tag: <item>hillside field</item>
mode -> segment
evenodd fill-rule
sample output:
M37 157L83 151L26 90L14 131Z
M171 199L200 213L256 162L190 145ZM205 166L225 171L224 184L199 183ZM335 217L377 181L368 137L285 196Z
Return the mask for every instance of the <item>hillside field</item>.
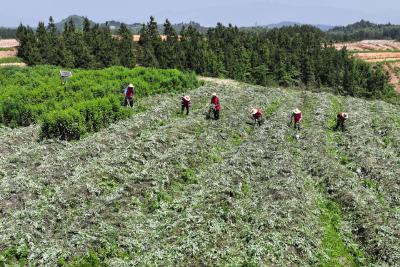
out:
M128 116L132 113L132 109L126 109L121 106L124 98L122 92L130 82L136 85L136 99L146 96L162 93L177 93L187 89L197 87L199 82L193 73L184 73L177 70L164 70L140 68L129 69L121 67L113 67L100 70L87 70L73 69L72 74L67 83L62 82L59 68L50 66L38 66L24 69L10 68L0 69L0 123L9 127L26 126L33 124L42 124L41 136L45 138L59 138L66 140L79 139L87 133L95 132L119 120Z
M396 266L400 260L400 145L400 107L381 102L287 89L268 88L240 83L229 80L205 79L205 85L188 91L193 100L193 111L188 117L180 114L179 94L163 93L141 98L136 104L137 110L132 115L78 141L39 140L40 128L37 124L13 129L0 127L0 265L85 266L130 266L134 265L187 266L209 265L252 266ZM204 118L212 92L219 93L222 106L221 120L215 121ZM287 125L290 110L300 107L305 116L300 136ZM332 131L337 112L346 110L351 114L345 133ZM249 108L262 107L265 121L260 128L250 124Z
M399 69L400 55L400 42L392 40L366 40L357 42L338 43L334 44L336 49L341 49L345 47L352 53L354 57L369 63L376 64L384 64L385 69L389 75L390 79L390 83L394 86L398 94L400 94L400 73Z
M17 49L19 45L19 42L15 39L0 39L0 67L17 66L21 67L25 67L26 65L27 64L23 63L21 59L17 57Z

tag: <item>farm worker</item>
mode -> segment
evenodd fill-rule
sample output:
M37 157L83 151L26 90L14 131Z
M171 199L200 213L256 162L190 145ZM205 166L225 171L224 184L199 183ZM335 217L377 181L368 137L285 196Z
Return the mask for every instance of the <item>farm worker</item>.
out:
M124 95L125 97L124 102L124 106L130 105L128 106L133 107L133 100L135 93L135 88L133 84L129 84L127 88L124 91Z
M334 130L338 130L339 128L340 127L343 132L345 129L344 122L349 118L348 113L342 112L340 112L337 114L336 125L334 129Z
M186 108L186 115L189 115L189 110L191 106L191 101L190 96L186 95L184 96L182 96L181 101L181 113L183 113Z
M261 125L262 111L261 109L252 109L252 116L255 122L255 125L257 122L259 126Z
M211 99L211 110L213 111L214 119L217 120L219 119L220 111L221 107L219 102L219 98L217 94L215 93L213 93Z
M294 125L294 128L300 130L300 124L302 120L303 116L302 117L302 112L298 109L296 107L296 109L292 111L290 122L291 124L293 121Z

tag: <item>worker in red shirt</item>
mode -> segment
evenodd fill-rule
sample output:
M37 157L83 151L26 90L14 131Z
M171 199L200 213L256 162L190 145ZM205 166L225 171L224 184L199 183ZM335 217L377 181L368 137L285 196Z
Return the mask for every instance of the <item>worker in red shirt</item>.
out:
M261 126L262 112L262 110L260 109L252 109L252 116L254 120L255 123L253 124L257 124L257 122L259 126Z
M181 111L182 115L184 111L186 108L186 115L189 115L189 110L191 106L191 101L190 96L189 96L185 95L187 96L182 96L181 101Z
M294 123L294 129L296 129L300 130L300 125L303 118L302 113L299 109L296 108L292 113L291 116L290 121L291 119L290 124L293 123Z
M219 99L218 95L215 93L213 93L211 99L211 107L209 111L209 118L212 110L214 117L214 119L217 120L219 119L221 106L220 107Z
M348 113L343 112L339 112L337 115L337 117L336 121L337 121L336 125L334 129L335 131L339 129L339 126L343 132L345 129L345 121L349 118Z
M133 84L129 84L127 88L124 91L124 106L130 105L128 106L133 107L133 101L135 93L135 86L134 88Z

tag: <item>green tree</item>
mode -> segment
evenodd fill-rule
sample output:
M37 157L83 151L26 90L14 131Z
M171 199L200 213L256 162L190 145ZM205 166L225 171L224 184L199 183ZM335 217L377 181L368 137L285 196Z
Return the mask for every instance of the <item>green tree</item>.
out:
M50 49L50 45L47 31L44 23L43 22L39 22L36 32L37 41L40 54L44 62L46 62L49 60L48 56L48 50Z
M131 31L128 28L126 24L122 23L118 32L119 37L118 44L118 55L120 64L123 66L131 68L135 66L136 64L136 50Z
M159 67L159 59L161 55L160 53L161 39L158 29L158 25L154 18L155 17L150 17L150 21L145 26L144 24L140 32L140 37L139 44L141 48L140 63L145 66L155 67Z
M164 34L166 38L159 47L159 61L160 67L165 68L177 68L181 65L181 61L182 55L178 48L179 37L177 33L168 19L164 22Z

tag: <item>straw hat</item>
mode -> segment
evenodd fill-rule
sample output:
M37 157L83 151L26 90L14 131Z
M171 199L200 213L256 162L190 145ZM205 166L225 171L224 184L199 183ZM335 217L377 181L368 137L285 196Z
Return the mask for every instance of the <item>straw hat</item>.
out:
M212 95L213 96L217 96L217 93L214 92Z
M134 88L134 86L131 82L128 86L128 88Z
M258 110L256 109L252 109L252 115L254 115L258 113Z
M302 112L297 108L294 110L293 111L294 114L298 114Z
M191 101L190 96L187 96L187 95L183 97L186 101L190 101L190 99Z

